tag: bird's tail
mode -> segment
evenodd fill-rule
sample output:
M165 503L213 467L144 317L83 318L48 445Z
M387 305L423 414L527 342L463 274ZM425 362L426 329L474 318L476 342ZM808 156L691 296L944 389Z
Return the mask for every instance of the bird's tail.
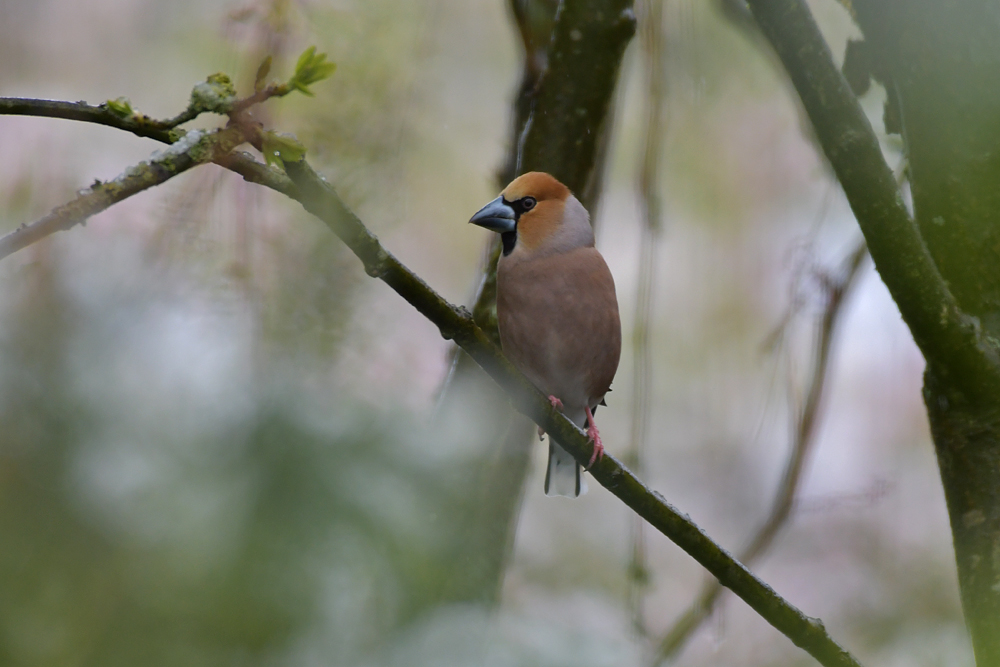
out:
M586 484L582 477L580 465L576 461L567 451L553 441L549 435L549 455L544 487L545 494L549 496L562 496L574 498L586 492Z

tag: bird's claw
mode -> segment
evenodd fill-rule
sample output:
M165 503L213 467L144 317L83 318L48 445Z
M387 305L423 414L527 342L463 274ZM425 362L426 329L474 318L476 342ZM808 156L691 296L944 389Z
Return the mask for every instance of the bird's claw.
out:
M592 455L585 470L589 470L593 466L595 462L602 459L604 454L604 448L598 431L595 425L590 425L587 430L588 437L593 441L594 446Z
M552 407L561 411L563 409L563 405L562 401L553 395L550 395L547 397ZM540 426L538 426L537 430L540 442L545 434L545 430Z
M585 470L590 470L596 461L603 458L604 449L591 409L586 406L587 428L587 435L594 445L593 452Z

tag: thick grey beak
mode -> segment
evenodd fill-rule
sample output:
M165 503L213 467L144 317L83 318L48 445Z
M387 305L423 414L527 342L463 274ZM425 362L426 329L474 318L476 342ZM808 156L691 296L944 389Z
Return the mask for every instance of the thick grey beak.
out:
M505 203L501 195L482 208L471 218L469 222L499 233L511 232L515 231L516 223L515 212L512 207Z

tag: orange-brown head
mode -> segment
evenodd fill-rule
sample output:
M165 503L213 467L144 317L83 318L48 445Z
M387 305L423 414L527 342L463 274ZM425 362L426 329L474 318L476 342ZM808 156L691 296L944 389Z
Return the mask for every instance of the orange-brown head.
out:
M542 172L530 172L520 176L508 185L499 196L474 215L470 222L501 233L505 257L514 252L531 254L557 252L594 244L594 239L587 212L566 186L550 175Z

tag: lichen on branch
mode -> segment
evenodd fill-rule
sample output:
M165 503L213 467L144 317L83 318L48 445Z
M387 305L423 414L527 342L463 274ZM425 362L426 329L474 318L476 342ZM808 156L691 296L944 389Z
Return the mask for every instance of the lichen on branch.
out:
M89 188L80 190L75 198L34 223L24 224L0 239L0 259L58 231L64 231L84 222L91 216L132 195L160 184L196 165L211 161L220 161L231 168L242 161L238 158L225 157L241 143L248 142L263 152L266 162L281 165L285 160L298 161L305 156L305 147L293 137L263 130L258 124L245 117L244 111L272 97L284 96L295 90L311 96L310 86L330 76L336 68L323 53L317 54L315 47L310 47L301 54L291 79L284 83L263 85L270 68L269 58L260 66L255 94L243 99L237 98L235 87L227 74L217 72L193 87L188 107L176 117L165 120L155 120L135 110L128 98L120 97L95 107L82 102L75 103L0 97L0 114L48 116L99 123L171 144L169 148L154 153L149 160L130 167L121 175L108 182L95 181ZM181 130L178 126L197 117L203 113L229 115L230 121L226 128L209 132Z
M52 213L50 225L75 224L93 210L100 210L194 165L211 160L242 175L248 181L262 184L295 199L322 221L360 258L367 273L384 281L436 326L446 339L454 339L507 393L515 408L539 424L582 464L590 459L592 444L588 437L560 413L506 359L465 308L453 306L393 256L339 198L333 188L304 161L284 160L286 174L233 151L241 142L262 143L260 128L233 118L227 128L172 147L117 182L114 195L95 185L78 199ZM858 667L860 663L829 636L821 622L803 614L708 537L693 521L648 487L611 455L606 455L590 469L594 479L699 562L773 626L827 667ZM22 99L0 100L0 113L62 117L100 123L170 142L170 131L138 124L132 114L121 118L106 108Z
M164 150L155 152L148 160L131 166L114 179L104 182L96 179L90 187L80 190L74 199L56 208L46 216L30 224L23 224L12 232L0 238L0 260L9 255L56 232L67 230L78 224L82 224L91 216L137 193L160 184L193 167L230 152L244 140L241 130L235 126L227 129L208 132L197 130L186 133L182 138Z

